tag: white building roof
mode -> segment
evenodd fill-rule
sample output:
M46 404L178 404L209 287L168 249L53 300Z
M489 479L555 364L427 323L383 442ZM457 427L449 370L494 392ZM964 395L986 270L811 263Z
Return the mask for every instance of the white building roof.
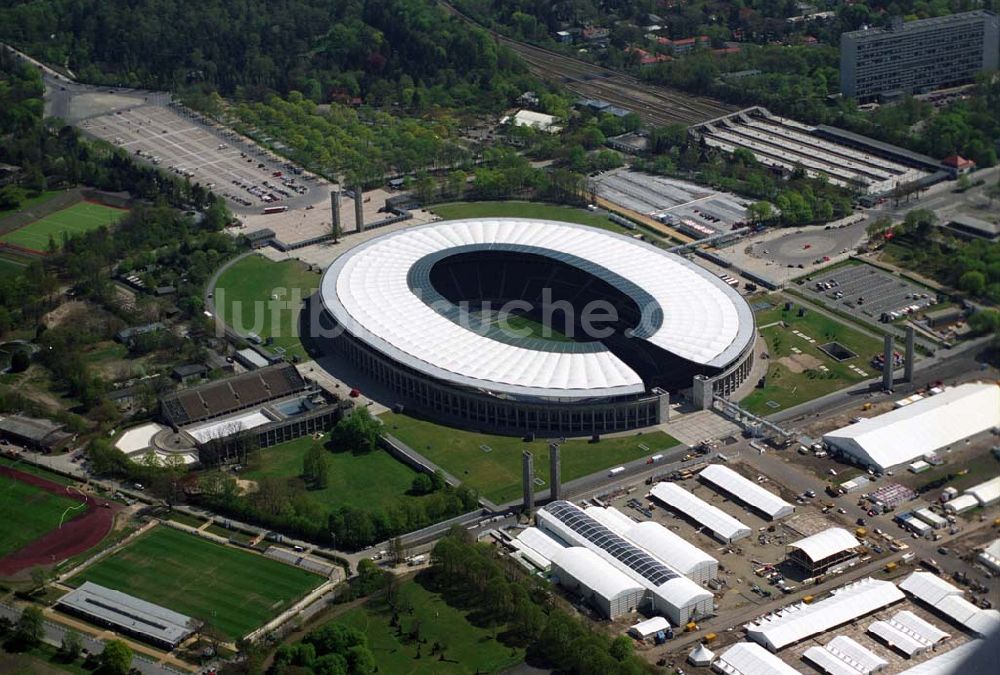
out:
M982 551L978 555L978 557L982 562L995 571L1000 571L1000 537L992 542Z
M147 423L140 426L134 427L125 431L115 443L115 447L127 455L147 449L151 446L152 438L166 427L156 423Z
M268 424L275 421L259 409L257 409L219 419L215 419L195 426L185 428L185 430L200 443L206 443L212 440L224 438L240 432Z
M751 535L751 528L719 509L671 482L660 482L652 488L650 494L671 508L700 523L725 540L734 540Z
M635 526L637 522L624 513L614 507L609 507L589 506L584 509L585 513L618 534L623 535Z
M915 510L913 514L925 522L935 527L942 527L947 524L947 520L931 510L927 507Z
M907 463L1000 424L1000 386L990 383L967 383L946 390L940 394L842 428L824 436L825 441L871 465L884 469Z
M517 126L530 127L543 131L554 131L559 128L554 126L558 119L554 116L530 110L520 110L512 116L504 118L503 122L510 122Z
M705 480L735 496L745 503L775 519L791 515L794 511L794 506L752 481L742 476L728 467L718 464L714 464L706 467L699 475Z
M747 624L747 633L749 637L772 651L776 651L807 638L824 632L901 600L905 598L904 594L890 582L866 578L834 590L832 596L824 600L807 605L803 603L792 605L758 621Z
M392 232L363 243L338 258L323 276L320 295L325 308L350 334L393 359L430 376L464 386L522 396L584 398L641 393L645 389L640 376L601 343L548 343L544 351L535 345L483 335L452 319L455 307L436 292L426 278L434 262L456 251L491 250L537 253L583 269L639 300L643 315L635 336L684 359L706 366L726 366L753 341L754 321L748 305L734 290L707 271L681 257L632 238L591 227L536 219L493 218L447 221Z
M899 587L916 598L930 605L936 605L947 596L954 595L962 595L963 591L940 577L929 572L916 571L899 583Z
M639 636L641 638L646 638L661 631L665 631L671 626L665 617L657 616L635 624L629 628L629 632Z
M575 580L598 596L610 600L627 593L643 593L643 587L618 570L591 550L581 547L569 547L556 552L552 558L553 566L571 575Z
M694 665L703 666L707 666L714 660L715 656L714 652L708 648L705 644L699 642L698 646L689 653L687 660Z
M964 494L950 500L943 505L944 510L953 513L960 513L978 507L980 503L973 494Z
M977 650L986 647L985 642L976 640L963 644L949 651L934 657L898 674L901 675L969 675L973 672L967 663Z
M720 655L718 660L713 664L713 668L719 672L728 675L799 675L799 672L757 644L749 642L738 642Z
M808 648L803 654L804 657L816 665L821 671L830 675L860 675L861 671L853 667L823 647L817 645Z
M856 669L868 673L878 670L888 665L887 661L859 643L849 636L839 635L825 645L825 649Z
M963 591L937 576L927 572L918 572L913 573L899 584L901 588L922 601L930 605L937 611L946 616L954 622L979 635L986 635L1000 629L1000 611L982 609L965 599Z
M1000 475L990 480L986 481L966 490L965 494L974 496L980 505L988 505L1000 500Z
M550 565L552 557L558 552L567 547L563 544L534 527L530 527L522 531L514 541L513 545L525 554L537 565L543 569Z
M686 575L690 575L705 566L718 566L718 561L713 557L667 528L653 521L645 521L637 524L625 533L626 537L638 545L666 562Z
M876 621L868 626L868 631L882 640L888 645L903 652L908 658L925 651L930 648L929 644L918 635L904 629L900 626L884 621Z
M699 604L713 599L713 594L701 586L685 576L680 576L667 581L659 586L650 588L650 593L667 605L676 608L694 607ZM654 606L659 607L661 602L656 602Z
M850 551L860 545L855 536L843 528L833 527L790 544L790 547L800 549L812 562L817 562L846 551Z
M937 643L949 637L949 634L921 617L908 610L901 610L892 617L891 623L898 625L909 631L911 631L932 645Z

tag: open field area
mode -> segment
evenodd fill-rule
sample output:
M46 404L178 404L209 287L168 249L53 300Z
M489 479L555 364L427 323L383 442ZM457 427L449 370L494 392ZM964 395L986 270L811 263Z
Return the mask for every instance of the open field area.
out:
M381 597L349 611L338 618L336 622L358 629L367 635L369 646L379 665L379 672L437 675L447 673L497 673L520 663L524 657L523 650L508 647L494 640L492 630L476 625L469 620L470 613L447 604L441 596L426 589L417 581L411 581L400 586L396 604L409 604L413 612L401 614L401 628L407 632L419 623L420 629L422 657L417 656L418 645L404 640L390 624L394 611ZM429 646L440 642L445 648L444 661L430 655Z
M386 432L394 436L494 502L501 503L515 499L521 494L521 452L527 450L535 453L535 475L548 482L548 440L543 439L528 443L517 437L489 435L451 428L399 414L386 413L381 416ZM678 445L678 441L665 433L657 431L616 437L603 437L599 443L593 445L586 439L570 439L561 444L562 477L565 482ZM640 449L639 444L647 446L648 450Z
M232 639L237 639L288 607L321 582L320 577L300 569L237 549L218 545L189 534L161 526L144 535L71 579L69 584L76 587L88 581L121 591L211 623Z
M30 260L29 257L18 255L8 251L0 252L0 278L22 274Z
M258 255L251 255L235 263L221 275L213 291L218 315L238 333L245 336L252 332L264 339L273 338L272 348L283 352L290 358L306 359L307 354L299 338L298 317L304 299L309 297L319 285L320 277L297 261L274 262Z
M769 361L765 387L757 389L741 401L741 405L752 412L766 414L810 400L871 377L875 373L869 363L872 356L881 351L881 342L812 309L799 317L797 305L789 311L784 310L785 296L771 295L765 299L773 306L756 313L757 324L768 345ZM828 342L837 342L857 356L838 361L819 348Z
M50 238L60 245L64 235L70 236L115 223L125 215L128 211L90 202L80 202L72 206L44 217L30 224L0 236L0 241L42 252L48 249Z
M4 475L0 475L0 558L17 550L57 527L64 512L71 507L78 507L76 511L71 511L65 515L67 521L82 513L84 509L80 502L46 492L29 484Z
M12 214L25 212L36 208L46 203L60 193L60 191L51 191L44 191L36 195L23 199L17 207L12 209L6 209L0 208L0 218L4 218Z
M319 490L307 490L301 477L304 457L314 442L310 436L298 439L261 450L259 464L255 459L241 475L244 480L260 480L267 477L284 479L299 493L299 497L313 502L323 511L331 511L342 506L351 506L359 509L388 507L406 500L419 500L420 497L406 495L417 473L380 449L364 455L355 455L349 452L327 453L328 470L328 486Z
M621 233L629 233L627 229L610 221L606 214L593 213L583 209L550 204L518 201L487 201L483 202L460 202L436 205L429 209L445 220L487 217L506 217L546 219L577 223Z

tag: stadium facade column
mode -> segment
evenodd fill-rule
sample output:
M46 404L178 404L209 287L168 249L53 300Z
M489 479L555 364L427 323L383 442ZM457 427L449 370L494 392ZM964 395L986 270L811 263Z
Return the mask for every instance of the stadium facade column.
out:
M342 232L342 227L340 210L341 206L341 194L339 188L338 188L331 191L331 202L332 230L336 237Z
M657 423L664 423L669 421L670 413L670 396L669 392L658 387L652 390L652 393L657 396Z
M911 325L906 325L905 346L904 381L908 382L912 382L915 359L915 328Z
M549 472L550 492L550 501L556 501L561 499L561 465L560 448L558 443L553 442L549 444L549 458L550 468Z
M694 376L692 386L692 401L696 409L705 410L712 408L713 394L713 382L708 376L698 374Z
M359 185L354 188L354 197L355 215L356 231L360 233L365 230L363 211L363 196L362 187Z
M882 384L883 390L891 390L893 383L894 349L894 338L892 334L886 334L884 337L883 362L883 380Z
M523 509L528 518L533 515L535 506L534 485L534 473L533 454L528 451L523 451L522 456L523 505Z

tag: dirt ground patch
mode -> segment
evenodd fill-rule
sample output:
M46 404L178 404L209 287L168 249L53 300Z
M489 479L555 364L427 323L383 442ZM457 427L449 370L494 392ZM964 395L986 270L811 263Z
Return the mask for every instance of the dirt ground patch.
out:
M792 372L798 374L811 369L815 369L822 365L822 361L818 358L812 355L804 353L781 357L778 361Z
M89 311L87 303L79 300L71 300L63 303L43 316L42 321L45 326L50 329L55 328L65 323L78 314Z
M252 480L236 479L236 484L242 494L250 494L258 491L259 487L257 481Z

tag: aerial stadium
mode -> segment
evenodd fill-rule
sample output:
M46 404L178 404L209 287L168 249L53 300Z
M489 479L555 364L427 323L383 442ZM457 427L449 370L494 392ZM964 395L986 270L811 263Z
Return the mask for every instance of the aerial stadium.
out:
M339 257L323 276L320 293L325 318L334 327L333 348L391 391L407 410L457 426L508 434L587 435L641 428L666 420L670 394L690 388L697 379L717 394L728 395L748 376L752 365L755 330L751 309L733 288L688 260L628 236L565 222L512 218L486 218L440 222L390 233L362 244Z

